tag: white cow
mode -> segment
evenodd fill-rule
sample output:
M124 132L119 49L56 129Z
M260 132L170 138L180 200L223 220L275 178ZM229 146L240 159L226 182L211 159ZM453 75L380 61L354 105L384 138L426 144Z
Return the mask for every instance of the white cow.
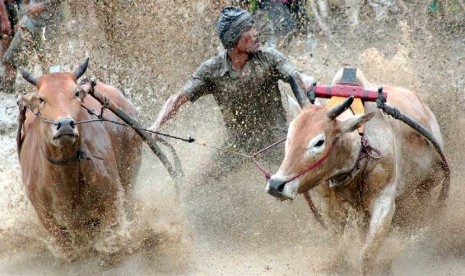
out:
M374 258L381 242L388 232L397 206L407 198L412 199L413 194L422 203L429 199L431 189L442 184L441 198L446 199L449 186L449 179L442 169L443 162L440 155L424 137L404 123L384 114L377 108L375 103L365 103L366 113L361 115L354 115L349 111L342 112L344 103L329 110L322 106L308 104L290 125L286 145L284 159L277 173L272 176L266 187L268 193L282 200L294 199L297 194L306 192L318 186L315 190L321 200L323 217L327 224L333 225L346 220L341 214L348 214L343 209L350 205L362 215L366 215L368 228L366 233L365 244L361 252L363 272L372 272ZM431 110L411 91L403 88L385 85L384 90L388 95L388 104L396 107L403 113L414 119L429 131L442 149L443 144L438 124ZM357 83L367 89L377 89L366 80L361 71L357 71ZM342 77L342 69L337 74L333 83L339 83ZM364 133L363 138L356 129L364 124Z

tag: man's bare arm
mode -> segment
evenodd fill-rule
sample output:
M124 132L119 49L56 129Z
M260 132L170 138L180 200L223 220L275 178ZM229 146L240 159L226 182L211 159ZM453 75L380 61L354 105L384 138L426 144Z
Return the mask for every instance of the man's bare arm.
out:
M180 107L184 104L190 99L190 95L186 93L182 92L176 94L171 96L165 103L158 114L158 115L155 121L150 128L150 130L154 131L158 131L163 124L170 119L175 116ZM151 135L155 138L156 138L156 135Z

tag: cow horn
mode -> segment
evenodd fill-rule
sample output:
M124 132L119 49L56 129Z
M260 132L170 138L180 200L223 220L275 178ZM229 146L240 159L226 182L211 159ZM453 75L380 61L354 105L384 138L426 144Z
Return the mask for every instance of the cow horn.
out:
M37 85L38 81L39 80L28 72L23 69L20 69L21 74L25 80L34 85L35 86Z
M288 81L296 98L298 102L300 107L303 108L309 104L309 100L308 99L305 95L301 88L298 84L296 80L293 76L289 76Z
M332 120L333 120L342 113L349 108L354 100L354 98L355 97L351 96L346 99L345 99L343 103L332 108L328 111L328 117Z
M74 73L74 75L76 79L76 80L80 78L85 72L87 69L89 61L89 58L86 58L85 62L78 67Z

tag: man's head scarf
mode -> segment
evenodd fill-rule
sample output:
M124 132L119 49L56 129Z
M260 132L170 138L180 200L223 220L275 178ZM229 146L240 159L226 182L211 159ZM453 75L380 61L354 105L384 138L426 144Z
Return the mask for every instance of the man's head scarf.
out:
M219 37L224 47L228 50L236 46L240 38L242 33L246 31L252 27L254 22L250 14L246 11L242 9L235 7L227 7L222 10L219 20L217 28Z

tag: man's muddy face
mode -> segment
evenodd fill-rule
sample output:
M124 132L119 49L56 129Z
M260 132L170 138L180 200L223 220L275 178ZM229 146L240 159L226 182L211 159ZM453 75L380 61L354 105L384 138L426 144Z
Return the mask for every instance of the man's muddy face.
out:
M247 53L255 53L260 49L260 45L259 32L253 27L248 30L242 33L241 37L238 42L237 47L239 51Z

